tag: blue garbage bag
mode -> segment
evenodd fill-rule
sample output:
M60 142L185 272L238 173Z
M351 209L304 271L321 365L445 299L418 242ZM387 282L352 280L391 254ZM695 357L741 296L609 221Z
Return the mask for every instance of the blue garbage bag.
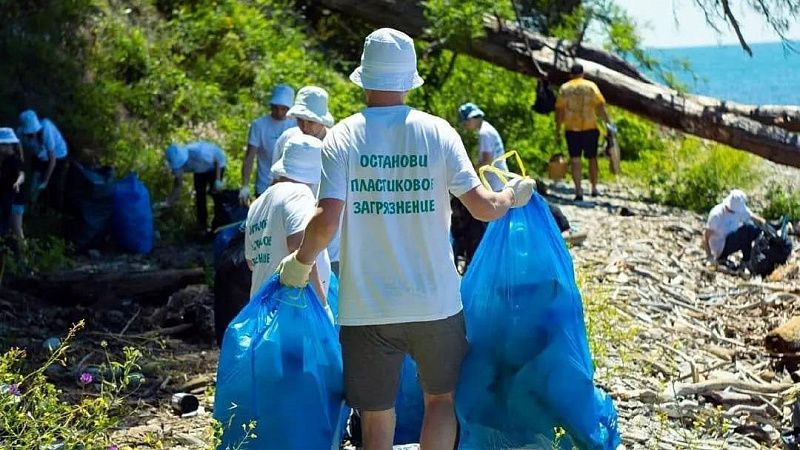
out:
M294 289L281 286L276 275L272 277L250 301L228 327L223 339L217 376L214 417L222 423L223 435L219 449L238 448L245 450L279 450L338 449L349 410L344 405L344 394L341 350L336 332L312 288ZM252 422L255 439L247 439L245 429Z
M138 178L137 173L131 173L115 184L113 196L114 208L113 206L112 232L117 245L125 251L140 254L147 254L152 250L154 241L154 224L149 192L147 188Z
M417 366L411 357L406 354L401 370L400 383L395 405L396 421L394 444L399 445L419 443L424 413L424 406L423 393L418 381Z
M339 284L338 277L331 271L330 277L328 293L327 298L328 303L332 311L334 318L334 322L338 331L339 325L339 298L338 294L339 290Z
M503 218L490 224L462 284L462 296L470 351L464 361L456 397L456 407L461 425L460 448L464 450L551 447L555 440L554 429L561 426L568 434L558 443L561 448L614 450L620 442L616 411L609 396L593 385L593 367L587 339L580 293L576 284L571 258L546 202L536 194L526 207L513 209Z
M241 221L218 228L215 233L215 237L213 247L213 254L214 266L217 267L222 263L222 257L225 250L230 242L240 231L243 232L243 227L244 221Z

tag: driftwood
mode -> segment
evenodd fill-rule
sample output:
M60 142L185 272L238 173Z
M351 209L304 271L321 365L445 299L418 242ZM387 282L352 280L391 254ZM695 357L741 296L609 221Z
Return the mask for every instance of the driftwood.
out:
M190 284L202 283L206 277L202 268L191 269L121 272L96 272L74 271L45 274L35 278L20 280L14 283L14 289L32 294L40 298L62 304L108 302L127 298L141 300L166 300L170 294Z
M760 156L781 164L800 167L800 136L793 132L800 130L800 108L792 107L743 105L703 96L688 95L651 81L623 59L601 49L572 43L528 32L524 33L512 24L487 15L484 19L485 37L465 43L445 42L445 46L510 70L538 78L539 72L530 59L533 58L553 82L563 82L568 79L569 66L575 61L584 65L587 78L597 83L610 103L671 128L728 145ZM423 36L427 26L421 2L399 2L392 0L315 0L317 4L380 26L389 26L400 29L413 36ZM530 53L524 39L526 35L531 49Z

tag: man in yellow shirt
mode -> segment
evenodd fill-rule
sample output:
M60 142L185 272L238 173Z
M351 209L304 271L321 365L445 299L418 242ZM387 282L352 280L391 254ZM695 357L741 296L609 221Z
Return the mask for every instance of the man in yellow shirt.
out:
M597 154L599 141L598 116L603 120L606 125L610 125L610 121L605 108L605 100L596 84L583 78L584 70L580 64L574 64L571 69L571 80L561 86L556 104L556 142L561 143L561 128L564 127L569 154L571 158L572 174L575 187L575 201L583 201L581 165L581 155L585 156L589 161L589 174L591 186L591 196L597 196L598 169Z

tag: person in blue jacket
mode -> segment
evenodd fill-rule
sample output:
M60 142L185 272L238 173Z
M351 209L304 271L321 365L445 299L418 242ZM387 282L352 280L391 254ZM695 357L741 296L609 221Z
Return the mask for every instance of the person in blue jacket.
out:
M172 207L179 198L182 187L182 177L184 172L193 173L196 205L197 223L201 230L207 231L208 226L207 195L215 192L221 189L226 163L226 157L222 149L215 144L207 141L195 141L185 145L171 144L166 151L166 161L174 177L173 190L164 203L157 205L159 207Z
M26 110L20 114L20 126L17 133L23 148L33 154L31 184L31 195L33 200L43 195L48 205L60 210L62 205L63 191L63 182L66 169L66 159L68 155L68 149L65 139L54 123L49 118L40 119L34 110Z

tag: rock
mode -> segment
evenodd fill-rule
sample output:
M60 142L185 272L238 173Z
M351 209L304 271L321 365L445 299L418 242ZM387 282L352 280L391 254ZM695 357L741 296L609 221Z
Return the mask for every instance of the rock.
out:
M769 352L776 353L794 353L800 350L800 316L795 316L787 322L769 332L764 341L764 345Z
M208 342L213 341L215 337L214 332L215 328L214 321L214 296L207 285L191 285L178 291L171 295L166 305L155 312L149 319L156 325L162 327L172 327L183 324L189 324L193 326L189 332L182 336L198 338L203 341Z
M767 445L771 444L772 440L769 433L760 426L752 424L745 425L740 425L734 428L733 432L750 438L762 444Z

